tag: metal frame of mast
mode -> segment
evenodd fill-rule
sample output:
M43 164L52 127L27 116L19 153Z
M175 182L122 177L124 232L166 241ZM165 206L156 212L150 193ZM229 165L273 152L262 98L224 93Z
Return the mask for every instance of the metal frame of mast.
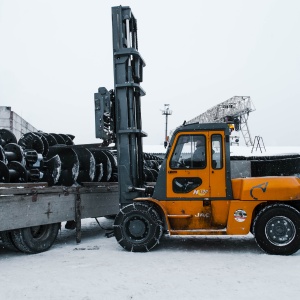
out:
M101 87L95 95L95 113L96 137L101 138L106 146L111 143L115 143L117 150L119 191L120 197L120 206L131 203L134 198L144 195L144 191L143 154L142 140L147 134L142 131L141 112L141 98L145 93L140 84L143 80L143 70L145 63L138 51L137 26L137 22L129 6L112 7L113 58L114 68L114 90L110 91Z

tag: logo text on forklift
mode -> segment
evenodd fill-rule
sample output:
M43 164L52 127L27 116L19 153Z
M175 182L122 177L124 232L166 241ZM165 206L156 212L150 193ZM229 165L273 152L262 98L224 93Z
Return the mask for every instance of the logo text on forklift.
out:
M210 218L210 213L206 213L200 212L201 213L197 213L195 216L195 217L204 218Z
M196 188L193 192L194 195L197 195L202 196L207 194L208 192L208 190L204 189L196 190Z

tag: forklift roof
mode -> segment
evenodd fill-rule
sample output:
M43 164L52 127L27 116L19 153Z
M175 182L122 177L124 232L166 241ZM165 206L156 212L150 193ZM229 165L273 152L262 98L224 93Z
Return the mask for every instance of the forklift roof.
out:
M193 123L189 124L184 124L179 127L178 126L174 132L174 136L178 131L187 131L212 130L210 131L219 130L224 130L226 134L229 134L229 131L228 124L224 123Z

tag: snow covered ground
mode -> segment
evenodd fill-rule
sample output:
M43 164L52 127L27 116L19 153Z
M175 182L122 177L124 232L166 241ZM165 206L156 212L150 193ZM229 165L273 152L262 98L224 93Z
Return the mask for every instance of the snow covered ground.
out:
M111 221L104 218L99 218L102 229L94 219L86 219L82 221L82 240L81 244L76 244L74 231L64 229L64 224L55 243L49 251L33 255L26 255L19 252L13 252L4 248L0 240L0 299L10 300L29 299L58 299L71 300L116 299L212 299L298 299L300 294L300 251L290 257L265 255L256 244L253 235L229 237L222 236L204 237L164 237L159 245L149 253L133 253L127 252L120 247L114 238L106 238L104 228L111 227ZM267 147L265 152L256 151L252 153L250 148L242 147L231 147L232 155L241 155L250 156L300 153L300 147L272 148Z
M0 242L0 283L1 299L5 300L16 299L71 299L75 300L108 299L250 299L298 299L300 294L300 251L291 256L275 256L264 254L257 246L252 235L232 237L164 237L159 245L149 253L131 253L124 250L120 247L114 238L106 238L104 229L100 228L94 219L84 219L82 223L83 231L81 244L76 244L74 231L62 229L55 243L49 251L33 255L26 255L19 252L14 253L3 248ZM104 227L108 227L111 222L103 218L99 218L100 224Z

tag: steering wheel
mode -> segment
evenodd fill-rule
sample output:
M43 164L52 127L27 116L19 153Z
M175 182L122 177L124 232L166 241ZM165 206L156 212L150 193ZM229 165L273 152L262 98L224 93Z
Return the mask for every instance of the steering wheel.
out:
M185 162L182 158L182 160L180 160L177 162L176 163L178 167L185 167L186 165L185 166Z

